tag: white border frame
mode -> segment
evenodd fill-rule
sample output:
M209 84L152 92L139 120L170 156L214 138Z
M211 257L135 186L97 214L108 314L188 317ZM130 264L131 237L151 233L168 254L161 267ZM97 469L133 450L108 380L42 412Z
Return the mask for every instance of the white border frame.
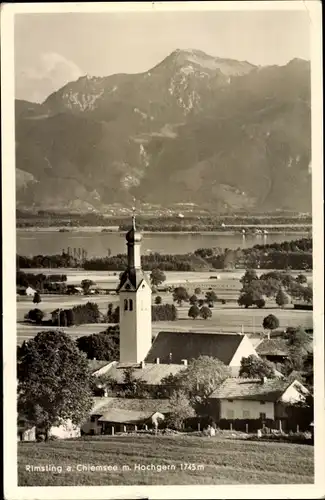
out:
M188 499L203 498L236 498L240 499L269 498L312 498L325 496L325 485L323 468L325 447L324 416L325 412L324 395L324 338L323 319L324 315L323 248L323 185L322 62L321 2L316 0L298 1L283 1L182 2L96 3L51 3L1 4L1 40L2 168L3 260L3 281L5 288L3 295L4 398L4 476L5 496L8 500L47 499L80 499L136 498L147 497L151 499L184 498ZM16 389L16 294L14 277L16 261L15 187L14 88L14 15L20 13L35 13L131 11L152 11L202 10L239 11L287 11L308 10L311 27L312 124L312 159L313 221L314 301L315 369L315 483L311 485L279 485L195 486L150 486L52 487L17 487Z

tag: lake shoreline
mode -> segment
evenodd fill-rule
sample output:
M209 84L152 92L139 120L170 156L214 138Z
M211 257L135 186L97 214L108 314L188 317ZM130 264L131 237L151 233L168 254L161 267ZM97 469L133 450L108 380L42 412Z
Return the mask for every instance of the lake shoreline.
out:
M16 232L28 232L51 233L57 232L62 233L82 233L87 232L120 235L125 235L125 231L115 230L102 230L106 227L96 226L85 226L81 227L72 227L68 229L61 227L29 227L23 228L17 227ZM140 231L144 234L152 235L205 235L235 235L242 234L240 230L220 230L212 231L208 230L192 231L176 231L158 230L156 231ZM295 234L300 235L309 235L310 231L299 228L299 226L291 226L281 230L269 229L266 235L279 234L290 235ZM248 231L246 236L263 236L263 233L253 233Z

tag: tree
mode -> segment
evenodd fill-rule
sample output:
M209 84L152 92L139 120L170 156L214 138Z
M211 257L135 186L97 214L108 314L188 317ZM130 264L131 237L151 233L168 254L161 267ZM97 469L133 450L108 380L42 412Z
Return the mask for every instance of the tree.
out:
M178 303L179 306L181 306L184 300L185 301L187 302L189 300L189 296L187 290L183 287L178 287L174 289L173 296L173 301Z
M240 280L240 282L244 285L242 286L249 285L254 281L259 279L256 273L255 269L247 269L245 273Z
M190 401L185 391L179 390L175 390L172 394L170 398L170 404L173 409L166 420L167 425L178 430L182 429L184 421L188 418L195 416L195 411L191 405Z
M111 318L111 322L114 323L119 323L119 318L120 310L119 306L117 306L114 311Z
M223 363L219 359L208 356L199 356L197 359L190 361L187 367L176 375L170 375L161 381L161 386L162 384L168 393L159 397L166 397L173 390L181 390L185 392L194 406L207 403L210 395L226 378L230 376L230 369Z
M218 301L217 296L214 291L208 291L206 294L206 300L209 305L209 306L213 307L215 301L216 303L217 299Z
M27 319L36 323L37 324L41 324L44 316L44 312L39 309L35 308L35 309L30 310L27 315Z
M114 304L110 303L108 305L107 317L107 321L108 323L112 323L113 321L112 322L113 310L113 305Z
M81 286L83 289L84 295L90 294L89 293L91 285L92 287L96 283L89 279L85 279L81 281Z
M157 296L155 299L155 303L156 305L160 305L162 303L162 299L161 296Z
M269 330L268 337L269 339L270 337L271 332L279 327L279 321L277 317L272 314L270 314L263 319L263 327L265 330Z
M302 293L303 300L308 303L312 303L313 301L313 291L312 287L308 286L306 287L301 287L303 288Z
M265 301L262 297L261 299L255 300L255 304L258 308L262 308L265 307Z
M200 314L200 310L197 305L193 305L189 308L188 315L189 317L193 319L196 319Z
M196 287L194 291L194 293L196 296L201 294L201 288L200 287Z
M279 307L283 307L283 306L288 304L289 302L289 298L287 294L281 289L280 288L276 296L276 302Z
M196 305L198 303L198 299L196 295L195 294L191 296L189 300L189 303L192 305Z
M89 412L93 403L90 385L91 375L89 371L86 356L80 352L75 342L67 335L60 331L42 331L20 347L17 352L18 392L18 412L20 417L30 424L44 429L46 438L47 439L51 427L69 419L76 425L80 424Z
M157 286L164 282L166 279L166 277L163 271L158 268L154 269L153 269L150 275L150 279L151 283L153 286Z
M119 359L120 330L118 325L109 327L104 331L99 333L77 338L77 345L80 350L86 353L88 359L94 359L111 361L115 361Z
M298 274L296 278L297 283L302 284L306 284L307 282L307 278L306 276L302 274Z
M254 355L249 355L251 356L241 358L241 364L239 372L239 376L245 378L259 378L261 377L274 378L275 376L273 364L268 361L260 358Z
M212 317L212 312L210 308L206 306L202 306L200 310L200 316L205 320Z
M41 301L41 297L39 293L37 292L35 292L33 299L33 303L35 304L39 304Z

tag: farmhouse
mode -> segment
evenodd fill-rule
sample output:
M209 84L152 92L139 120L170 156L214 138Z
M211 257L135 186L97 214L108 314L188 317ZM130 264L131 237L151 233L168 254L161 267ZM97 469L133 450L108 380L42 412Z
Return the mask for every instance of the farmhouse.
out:
M117 431L134 430L136 425L139 428L150 427L154 427L156 422L158 424L173 410L168 399L144 399L112 398L104 397L102 398L94 398L94 404L88 420L82 426L80 431L84 434L90 434L94 435L99 434L112 433L112 428Z
M289 352L287 344L284 339L278 338L280 339L263 339L256 347L256 351L259 356L272 362L277 363L282 363L288 358Z
M304 400L309 392L300 382L296 380L289 382L278 378L272 379L256 379L228 378L210 395L210 412L218 422L223 419L230 420L242 419L241 420L259 419L262 421L271 420L277 422L279 426L283 429L288 427L291 413L290 408L293 404Z

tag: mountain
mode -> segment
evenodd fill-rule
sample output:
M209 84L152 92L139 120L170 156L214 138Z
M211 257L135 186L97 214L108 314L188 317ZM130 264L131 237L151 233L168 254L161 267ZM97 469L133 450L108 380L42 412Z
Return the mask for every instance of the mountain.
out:
M87 75L69 83L51 95L41 105L16 100L16 138L17 208L102 210L106 205L117 202L127 204L135 197L143 202L165 205L177 202L192 202L219 210L273 210L277 208L306 211L311 209L311 177L309 171L311 152L310 99L310 63L296 58L284 66L260 67L244 62L214 57L197 50L176 50L148 72L137 74L118 74L105 77L91 77Z

